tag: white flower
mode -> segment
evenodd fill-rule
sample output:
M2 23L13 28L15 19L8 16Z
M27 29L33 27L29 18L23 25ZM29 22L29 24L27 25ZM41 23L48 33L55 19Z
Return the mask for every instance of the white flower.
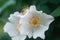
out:
M12 40L23 40L27 37L25 35L21 35L19 30L20 26L19 22L20 18L21 17L18 17L22 15L18 12L13 13L15 14L11 14L9 18L8 18L10 22L7 22L4 27L4 31L6 32L11 36Z
M37 11L35 6L30 6L29 10L27 12L24 16L20 18L20 22L21 26L19 30L20 30L21 34L28 35L28 36L30 39L33 35L33 38L35 38L39 37L43 39L45 39L45 31L47 31L49 27L50 23L55 19L50 15L48 15L44 13L41 11Z

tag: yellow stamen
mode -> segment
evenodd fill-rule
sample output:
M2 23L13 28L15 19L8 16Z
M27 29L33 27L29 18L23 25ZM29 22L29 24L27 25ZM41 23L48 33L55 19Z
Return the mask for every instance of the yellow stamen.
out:
M17 24L17 26L16 26L18 33L19 31L19 27L20 29L21 24Z
M36 16L33 16L29 22L32 26L33 27L38 27L40 23L39 17L38 19Z
M22 14L25 15L27 12L28 7L29 9L28 5L26 6L24 6L22 10Z

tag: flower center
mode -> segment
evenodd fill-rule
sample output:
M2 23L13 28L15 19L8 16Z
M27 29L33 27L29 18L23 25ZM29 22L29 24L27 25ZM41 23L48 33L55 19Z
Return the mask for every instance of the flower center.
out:
M21 24L17 24L16 28L19 33L19 29L21 25Z
M21 12L22 12L23 16L24 15L26 14L28 9L29 9L28 5L26 6L24 6Z
M30 21L29 21L33 28L34 27L38 27L40 23L39 17L38 19L36 16L33 16Z

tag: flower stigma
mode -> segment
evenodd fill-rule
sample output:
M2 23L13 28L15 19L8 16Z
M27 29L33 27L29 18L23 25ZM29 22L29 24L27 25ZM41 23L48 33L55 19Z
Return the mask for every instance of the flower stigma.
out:
M40 24L40 19L38 17L34 16L33 16L29 22L32 26L33 28L34 26L34 28L39 26Z

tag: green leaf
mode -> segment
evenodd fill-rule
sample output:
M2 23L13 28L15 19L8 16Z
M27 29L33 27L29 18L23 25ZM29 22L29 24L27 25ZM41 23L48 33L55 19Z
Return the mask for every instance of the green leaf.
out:
M38 0L41 2L38 4L44 4L48 2L48 0Z
M0 7L5 4L8 0L0 0Z
M11 40L11 37L6 33L4 33L1 37L1 39L0 40Z
M37 10L41 11L39 10L41 10L46 13L48 13L46 14L50 13L50 11L51 11L47 5L37 5Z
M3 18L5 19L1 18L0 19L0 36L3 35L3 31L4 33L3 29L5 24L7 20L8 19Z
M58 4L60 3L60 0L47 0L51 3Z
M51 14L52 16L56 17L60 16L60 7L58 7L58 8L54 10Z

